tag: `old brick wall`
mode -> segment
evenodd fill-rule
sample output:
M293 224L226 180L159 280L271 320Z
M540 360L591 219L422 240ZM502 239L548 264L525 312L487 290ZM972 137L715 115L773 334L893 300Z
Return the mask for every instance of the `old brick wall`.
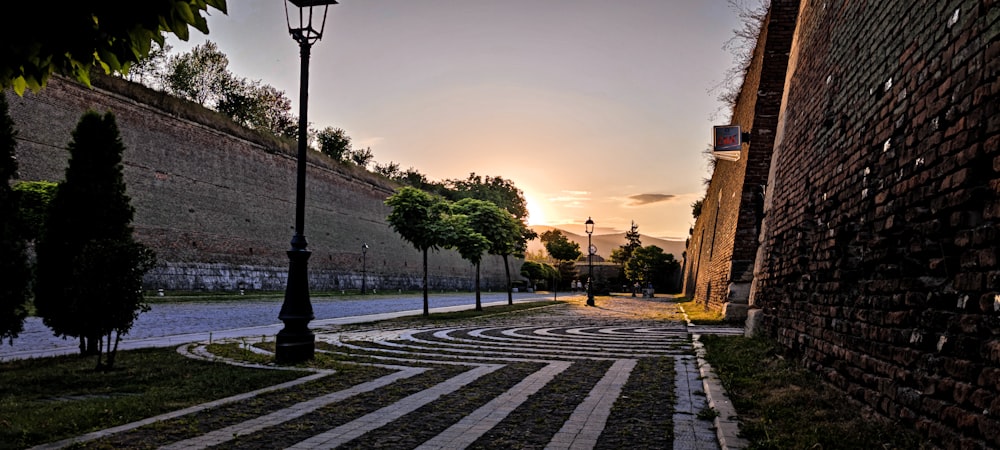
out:
M916 428L932 441L946 448L1000 448L1000 265L998 259L1000 208L1000 41L1000 4L995 0L889 0L877 2L837 0L802 0L775 145L752 303L761 308L761 327L827 380L882 415Z
M741 319L745 317L757 248L760 222L763 215L763 199L767 183L788 54L798 10L797 2L776 1L765 20L740 92L732 111L731 124L739 125L750 137L737 161L717 160L703 203L701 216L695 221L687 252L687 271L685 278L685 294L710 308L723 309L729 319Z
M126 149L124 157L126 185L136 211L134 223L136 237L156 250L160 265L146 277L147 289L236 289L241 282L251 289L284 290L288 260L286 255L294 229L295 173L294 143L282 142L236 127L211 112L118 79L101 77L92 89L56 77L42 92L21 97L6 93L18 132L18 155L21 180L62 180L68 157L66 146L80 117L87 109L115 113ZM362 272L368 276L367 287L377 289L415 289L422 285L422 261L420 253L398 236L384 221L390 210L383 202L394 190L393 183L352 166L338 164L313 151L308 165L305 228L310 256L310 286L316 290L360 289ZM435 289L472 289L473 267L450 250L429 254L430 285ZM505 285L502 258L489 256L483 261L483 288L500 290ZM369 244L363 270L361 244ZM516 276L520 264L512 258L512 271Z

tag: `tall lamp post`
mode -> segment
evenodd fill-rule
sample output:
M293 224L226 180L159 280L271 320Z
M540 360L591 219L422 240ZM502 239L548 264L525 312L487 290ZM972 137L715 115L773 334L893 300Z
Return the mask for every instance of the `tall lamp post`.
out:
M587 306L595 306L593 291L593 256L597 249L591 244L591 239L594 228L594 223L589 216L588 219L585 223L585 229L588 236L588 264L589 272L587 288Z
M299 44L301 61L298 138L295 232L291 241L291 249L287 251L289 262L289 270L284 300L278 318L285 324L276 337L276 362L281 363L295 363L312 359L315 351L315 337L307 325L314 317L309 295L308 262L311 252L306 250L307 244L304 234L305 187L307 154L307 115L310 47L322 37L329 5L338 3L334 0L287 0L285 4L286 20L290 35ZM322 7L322 16L319 20L318 29L313 24L315 7ZM295 14L289 15L288 2L292 3L299 19L294 20Z
M361 293L363 296L366 292L366 252L369 247L367 243L363 243L361 249L362 249L363 259L362 273L363 275L362 280Z

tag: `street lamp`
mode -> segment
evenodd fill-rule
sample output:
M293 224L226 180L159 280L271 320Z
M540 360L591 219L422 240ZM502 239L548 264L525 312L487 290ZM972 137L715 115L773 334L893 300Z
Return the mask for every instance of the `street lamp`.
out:
M361 249L362 249L363 259L362 274L363 272L361 292L363 296L366 292L366 252L369 247L367 243L363 243Z
M595 306L593 291L593 266L592 262L594 253L595 253L596 249L591 243L591 239L594 228L594 223L589 216L588 219L585 223L585 229L588 236L588 261L589 273L587 289L587 306Z
M289 267L285 296L278 318L285 324L276 337L276 362L281 363L295 363L312 359L315 351L315 337L307 325L314 317L309 297L308 262L311 252L306 250L307 244L304 234L305 186L307 155L307 115L310 47L322 37L329 5L338 3L334 0L287 0L285 4L286 21L290 35L299 44L301 62L298 137L295 232L291 241L291 249L287 251ZM315 6L323 8L318 31L313 24ZM290 17L288 3L292 3L298 11L297 23L293 25L294 14Z

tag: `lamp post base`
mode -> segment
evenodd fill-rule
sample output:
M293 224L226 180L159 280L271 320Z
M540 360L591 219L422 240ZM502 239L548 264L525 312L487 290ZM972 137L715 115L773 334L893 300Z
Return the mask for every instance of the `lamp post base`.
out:
M286 252L290 261L288 280L284 302L278 317L286 326L276 334L276 342L275 361L280 364L293 364L313 359L315 350L315 337L308 327L309 322L314 318L312 306L309 299L308 277L307 264L311 253L305 249L305 238L298 234L293 238L292 245L293 249Z
M304 332L300 330L289 332L287 327L279 332L276 337L276 348L275 359L277 364L294 364L313 359L315 352L315 337L313 333L303 326Z

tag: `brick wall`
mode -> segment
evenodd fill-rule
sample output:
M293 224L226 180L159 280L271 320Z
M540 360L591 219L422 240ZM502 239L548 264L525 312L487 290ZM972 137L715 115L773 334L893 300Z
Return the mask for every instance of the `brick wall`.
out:
M8 92L12 116L19 131L17 152L22 180L62 180L68 157L67 144L80 116L88 109L115 113L126 149L124 159L126 184L136 211L134 222L136 237L156 250L160 264L145 279L149 289L236 289L241 282L251 289L284 290L287 271L287 255L294 226L295 178L295 142L282 142L238 127L212 112L117 79L100 77L93 90L57 77L39 95L28 93L22 98ZM382 203L393 191L395 184L352 166L338 164L312 151L308 167L305 226L304 232L310 252L310 286L319 290L360 289L362 272L369 277L366 287L378 289L414 289L422 285L422 256L402 239L384 221L390 210ZM434 289L472 289L473 267L450 250L429 254L430 283ZM501 257L487 256L482 264L484 289L503 290L504 274ZM369 245L362 271L362 243ZM511 262L514 275L518 272L519 262Z
M772 150L788 55L798 8L796 3L776 1L764 23L740 92L732 111L731 124L740 125L744 132L749 132L750 142L744 144L738 161L717 160L702 206L702 213L693 227L686 257L685 294L710 308L723 309L728 319L745 318L758 243L759 228L763 213L763 199L768 179Z
M883 416L919 430L933 442L947 448L1000 448L1000 265L997 260L1000 213L1000 4L995 0L888 0L879 2L802 0L789 62L768 187L763 231L751 298L761 315L760 327L824 378ZM800 2L774 1L774 7Z

